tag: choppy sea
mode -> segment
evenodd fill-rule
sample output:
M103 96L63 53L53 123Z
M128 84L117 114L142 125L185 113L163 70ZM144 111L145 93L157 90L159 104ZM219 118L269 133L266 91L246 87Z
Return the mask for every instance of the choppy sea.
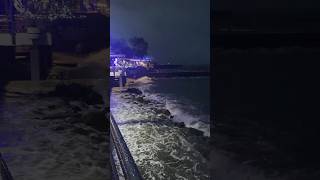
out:
M207 164L208 162L206 149L208 146L210 135L210 114L209 77L197 77L193 78L166 78L154 79L135 87L141 91L141 95L126 93L113 93L111 96L111 111L115 118L123 135L125 140L142 175L146 179L210 179L210 175Z

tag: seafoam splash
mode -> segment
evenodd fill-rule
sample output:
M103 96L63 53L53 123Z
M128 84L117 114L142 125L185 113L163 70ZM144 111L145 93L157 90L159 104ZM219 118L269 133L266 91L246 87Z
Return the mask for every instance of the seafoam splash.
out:
M207 160L197 147L207 147L208 138L193 130L177 124L173 120L170 113L166 109L166 104L143 95L131 94L127 93L119 94L112 93L111 98L111 110L117 122L127 144L142 174L145 179L210 179L209 172L207 164Z
M154 84L147 84L138 87L143 91L143 93L146 97L146 99L157 101L162 103L165 104L165 108L168 109L173 117L172 121L179 122L183 122L187 128L188 127L193 128L199 130L203 132L205 136L210 137L210 115L208 114L203 113L199 108L194 105L193 106L193 102L187 99L183 98L178 99L178 98L171 94L160 93L156 93L152 92L154 88L153 89Z

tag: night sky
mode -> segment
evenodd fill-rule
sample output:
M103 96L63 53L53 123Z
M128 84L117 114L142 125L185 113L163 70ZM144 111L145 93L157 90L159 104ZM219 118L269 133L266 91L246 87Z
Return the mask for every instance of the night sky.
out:
M136 36L143 37L149 44L149 55L153 56L156 62L162 63L181 64L189 65L194 64L210 64L210 0L202 0L198 1L192 0L111 0L111 37L116 38L122 38L127 39Z

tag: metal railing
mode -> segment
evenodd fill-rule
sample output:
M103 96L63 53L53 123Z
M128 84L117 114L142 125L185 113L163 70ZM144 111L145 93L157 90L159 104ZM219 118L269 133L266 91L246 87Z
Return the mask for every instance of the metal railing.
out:
M127 146L115 120L112 114L110 114L110 125L112 146L114 147L118 158L120 162L121 168L126 179L129 180L140 180L144 179L141 176L137 166ZM113 161L114 164L114 160L112 156L111 160ZM115 169L117 168L112 168Z
M3 158L2 157L1 152L0 154L0 170L1 180L13 180L13 178Z

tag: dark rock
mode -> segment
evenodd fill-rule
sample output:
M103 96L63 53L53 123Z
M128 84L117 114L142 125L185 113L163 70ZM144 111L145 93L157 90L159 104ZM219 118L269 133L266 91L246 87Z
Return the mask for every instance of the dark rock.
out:
M131 95L128 94L124 94L122 97L122 98L127 99L131 99L132 98Z
M175 125L181 128L184 128L185 126L186 125L182 122L176 122Z
M196 136L203 136L203 132L199 130L192 128L188 128L190 133Z
M145 102L144 101L143 97L137 97L136 100L141 103Z
M134 88L129 88L125 91L124 92L135 94L142 95L142 91L138 90L140 89Z
M163 114L167 116L171 116L171 114L169 110L165 109L155 109L155 112L158 114Z
M157 117L158 118L162 120L166 120L167 118L167 116L163 114L158 114Z
M168 116L171 116L171 114L169 110L164 110L163 113Z

